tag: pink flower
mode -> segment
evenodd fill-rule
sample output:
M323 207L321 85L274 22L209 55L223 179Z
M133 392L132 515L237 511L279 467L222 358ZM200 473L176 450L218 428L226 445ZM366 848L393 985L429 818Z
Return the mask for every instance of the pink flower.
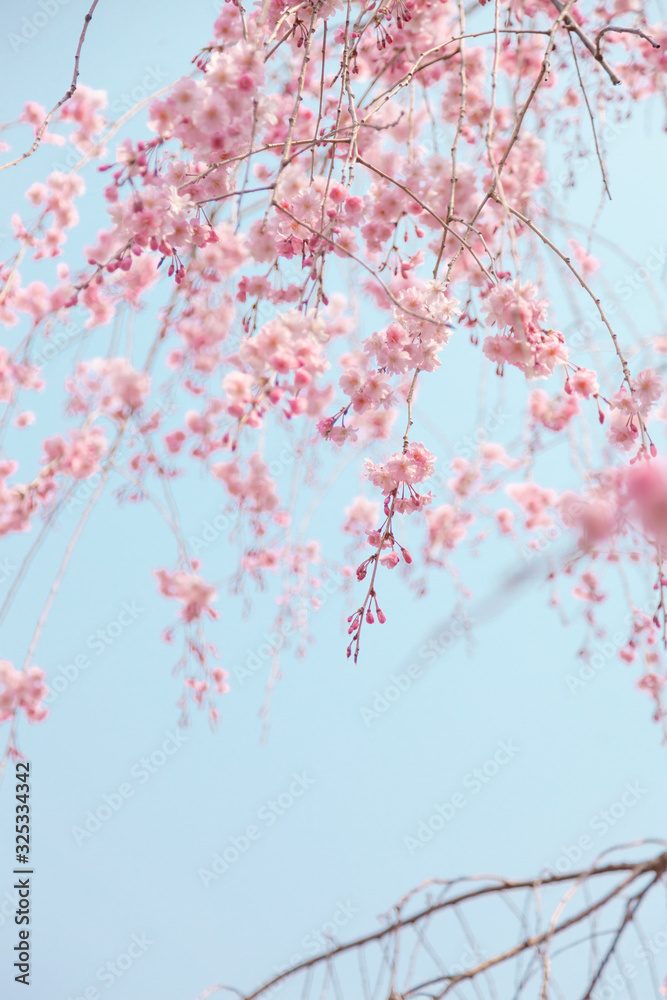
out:
M451 551L455 549L466 536L468 527L474 519L471 513L458 510L454 506L445 504L425 514L428 532L427 560L431 561L436 558L440 550Z
M0 660L0 722L8 719L15 715L18 710L22 709L30 722L39 722L46 718L48 711L41 703L48 693L48 689L44 683L45 672L34 665L24 672L16 670L9 661Z
M573 392L587 399L598 394L599 390L599 386L595 372L584 368L579 368L573 375L569 376L569 383Z
M13 421L14 425L18 428L24 428L34 423L36 418L34 412L30 411L24 411L15 417Z
M599 582L597 576L590 571L582 573L580 584L574 587L572 591L574 596L583 601L590 603L598 603L604 600L605 595L598 590Z
M417 481L418 473L418 465L407 452L394 455L386 462L386 468L390 476L398 482L402 482L411 483Z
M612 445L625 451L632 449L635 445L639 432L638 428L635 421L633 421L632 416L625 413L620 409L616 408L611 411L607 435L608 439Z
M218 667L212 671L212 677L214 681L217 693L222 694L228 693L230 689L229 685L227 682L229 676L228 672L223 669Z
M660 397L663 391L663 381L653 369L648 368L641 371L636 378L632 380L633 390L639 398L642 407L649 409Z
M503 535L511 535L513 530L514 514L507 508L502 508L497 510L495 516L500 530Z
M540 423L548 429L557 432L564 430L570 422L580 411L578 400L575 395L564 394L550 399L543 390L535 389L529 395L529 407L531 415L536 423Z
M515 468L520 464L519 460L513 459L508 455L505 449L501 444L493 442L482 442L479 449L482 460L486 465L499 464L507 468Z
M159 592L164 596L178 600L184 605L179 615L185 622L189 622L200 619L204 613L213 619L219 618L218 612L212 607L212 602L217 598L217 592L214 586L209 584L196 574L183 571L170 572L163 569L155 571L158 582Z
M488 324L495 324L500 328L511 327L517 332L525 334L541 324L546 316L546 300L536 299L537 289L530 281L521 286L518 280L511 284L505 283L494 285L485 300L484 307Z
M94 426L85 428L70 430L70 441L66 442L62 437L58 436L45 440L43 446L47 461L53 464L54 471L58 472L76 479L84 479L90 477L100 469L100 460L107 450L107 441L101 428Z
M181 430L176 430L164 436L165 443L170 454L177 454L181 449L186 438L185 433Z
M398 481L391 474L386 466L381 464L375 465L369 458L365 462L365 470L368 477L373 484L382 490L383 494L390 494L398 487Z
M591 255L575 239L571 239L567 242L575 257L584 278L586 278L598 271L601 265L600 260Z
M238 498L240 503L248 502L249 509L254 513L271 512L276 511L279 506L280 502L273 480L269 477L267 465L258 453L250 455L247 476L243 478L238 460L216 463L210 467L213 475L224 483L227 490L231 496Z
M30 101L25 104L22 112L19 117L19 121L23 121L33 126L36 132L44 121L46 117L46 109L35 101Z
M399 557L397 553L393 550L385 553L380 557L380 563L385 567L391 569L398 565L399 561Z
M533 482L521 482L519 483L511 483L506 489L507 494L523 509L526 515L525 528L531 530L542 527L547 528L553 526L553 520L548 511L554 507L557 497L555 490L544 488Z
M137 371L126 358L121 357L106 359L98 358L88 362L82 362L77 369L77 375L85 392L89 394L103 412L119 418L142 407L149 393L151 382L149 375Z
M254 381L254 377L247 373L237 371L228 373L222 381L222 388L231 404L243 406L249 402L252 397L251 388Z
M378 520L380 512L380 504L358 495L345 510L345 521L342 531L359 536L372 529Z

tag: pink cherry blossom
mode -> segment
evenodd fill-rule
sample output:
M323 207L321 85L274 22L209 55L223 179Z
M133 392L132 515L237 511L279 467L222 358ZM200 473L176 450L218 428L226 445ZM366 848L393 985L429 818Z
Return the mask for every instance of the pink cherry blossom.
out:
M173 572L164 569L156 570L159 592L166 597L176 599L183 604L180 614L181 619L187 623L201 618L204 614L213 619L218 617L218 612L211 606L217 595L215 587L208 583L195 573L178 570Z

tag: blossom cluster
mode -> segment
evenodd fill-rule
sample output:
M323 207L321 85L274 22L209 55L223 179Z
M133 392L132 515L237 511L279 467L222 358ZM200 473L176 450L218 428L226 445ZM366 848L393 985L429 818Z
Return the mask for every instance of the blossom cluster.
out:
M225 3L190 71L148 104L148 122L115 139L104 94L81 83L47 124L45 109L28 100L15 124L41 142L66 143L98 167L107 221L97 233L87 232L82 200L91 195L80 170L53 170L26 190L27 210L12 214L12 251L0 264L0 320L9 335L0 353L0 397L13 433L41 420L24 402L24 392L61 392L61 384L34 358L55 331L79 329L84 348L65 381L65 416L18 460L9 436L0 465L0 534L34 533L40 519L49 525L80 481L113 479L126 459L119 498L154 503L174 539L177 555L156 572L158 593L181 607L165 638L184 637L182 708L191 700L218 720L214 696L227 691L226 674L203 630L219 619L217 573L194 558L177 516L174 491L179 479L213 478L241 523L239 563L229 574L234 594L274 573L278 623L301 610L324 558L315 540L293 533L293 513L324 464L349 455L367 491L345 504L343 534L358 565L343 565L342 578L362 585L361 603L349 618L350 649L358 657L362 627L387 620L377 600L388 570L416 563L454 573L458 549L476 550L490 536L537 550L543 535L562 525L577 553L550 574L579 577L570 589L590 628L601 628L593 609L608 599L599 566L646 562L656 587L654 605L639 607L623 658L641 648L647 670L639 683L658 701L665 670L657 648L667 640L663 551L667 533L667 480L658 451L667 409L661 363L665 337L644 337L651 357L636 366L602 304L601 261L563 219L564 247L554 243L549 148L556 138L570 158L579 154L581 113L626 116L634 104L664 95L666 28L653 23L642 3L581 3L565 12L548 0L501 0L498 21L483 3L466 13L446 1L408 0L382 5L333 1L293 7L271 0L250 7ZM422 392L447 397L457 381L475 404L477 391L461 361L463 349L521 403L518 441L481 440L473 450L436 465L440 428L432 421L416 436L414 407ZM596 310L613 349L613 373L592 354L578 359L549 267ZM578 488L559 489L539 464L551 441L594 441L595 460L577 461ZM0 677L5 719L21 707L38 719L40 674L6 668ZM268 442L290 440L290 460L303 478L288 487L272 464ZM605 186L604 144L593 143ZM82 255L71 238L81 232Z

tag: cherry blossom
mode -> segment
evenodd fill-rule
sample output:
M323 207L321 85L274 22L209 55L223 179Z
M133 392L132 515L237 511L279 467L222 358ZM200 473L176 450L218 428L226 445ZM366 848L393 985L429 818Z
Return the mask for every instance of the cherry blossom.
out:
M181 607L164 640L183 639L181 712L192 702L218 723L218 701L233 682L207 632L237 624L231 600L270 588L279 627L291 622L300 654L310 645L309 616L320 607L313 587L329 564L341 567L345 600L351 600L348 655L356 661L367 626L406 627L383 596L387 579L426 594L428 574L444 569L459 597L475 590L459 580L460 567L489 545L533 555L549 544L549 585L563 587L587 629L602 634L605 610L628 595L624 567L646 574L652 593L631 598L633 625L621 653L661 720L667 637L667 481L661 455L667 418L664 377L665 330L658 326L634 333L629 323L656 291L643 278L631 308L622 311L605 272L608 260L629 254L569 214L552 162L588 163L606 199L610 185L604 130L629 121L640 101L652 110L665 95L667 30L639 0L560 7L544 0L516 0L467 8L421 0L378 6L329 0L311 8L225 3L199 52L188 54L181 77L147 105L147 125L112 123L106 94L80 81L53 115L29 98L5 135L13 143L67 145L78 157L75 169L51 168L27 186L20 210L9 213L0 277L2 456L0 463L0 534L25 542L26 575L37 531L50 531L78 488L91 488L72 546L109 482L119 502L151 503L173 548L156 571L159 595ZM223 569L193 546L179 519L175 486L210 487L229 522ZM43 676L30 657L22 671L3 660L0 717L42 719ZM339 533L324 529L321 547L303 513L338 465ZM505 399L507 430L478 433L472 447L458 443L470 418L483 423L487 396ZM81 345L63 381L46 354L71 338ZM45 426L38 392L64 401L57 426ZM583 343L583 316L594 316L606 345ZM582 136L582 110L591 136Z

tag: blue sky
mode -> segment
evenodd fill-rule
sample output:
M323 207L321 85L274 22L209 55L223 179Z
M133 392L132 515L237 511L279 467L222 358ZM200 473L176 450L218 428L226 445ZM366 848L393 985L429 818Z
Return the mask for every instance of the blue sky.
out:
M184 734L176 730L179 681L171 676L172 652L158 639L172 612L156 594L151 570L166 563L170 542L149 506L120 507L107 495L91 516L35 658L51 677L63 677L46 723L20 729L20 745L32 766L34 998L68 1000L94 988L112 1000L192 1000L211 983L224 982L247 991L306 948L303 941L337 918L341 940L371 930L397 897L428 876L490 871L519 877L562 863L565 850L585 835L593 842L585 861L607 847L664 831L664 751L646 699L633 689L631 670L603 651L604 667L572 691L581 627L564 628L532 566L499 608L498 589L517 562L511 549L497 545L461 556L462 577L473 589L471 638L462 640L452 629L454 593L445 576L433 579L427 597L419 602L398 578L385 583L387 625L368 634L358 666L345 660L343 621L355 600L334 585L312 623L316 642L305 661L287 652L273 698L268 739L262 744L259 716L269 667L260 650L272 620L272 594L256 596L249 618L224 592L234 554L222 534L205 542L204 565L220 583L222 619L212 631L228 666L261 663L248 677L237 674L216 735L199 716ZM207 36L214 6L100 1L82 57L81 81L106 90L117 107L178 77ZM2 120L14 119L28 97L50 107L66 88L86 3L46 0L0 11ZM659 116L644 114L610 148L612 200L599 229L641 262L664 244L665 218L654 198L663 181ZM436 447L443 436L453 449L478 427L479 356L461 336L449 346L438 387L418 398L415 435ZM54 540L44 548L2 633L3 657L20 660L58 564L64 534L74 523L64 518ZM8 969L15 931L10 919L12 782L0 788L0 973L3 997L22 996ZM63 157L50 146L18 169L2 175L4 228L25 187ZM180 494L187 532L201 538L223 501L215 486ZM312 517L312 533L326 534L339 523L342 502L359 488L350 472L337 479ZM506 399L519 375L512 371L503 383L488 376L484 411L508 414L501 437L509 441L517 429ZM586 224L595 212L600 185L593 166L587 170L569 211ZM442 804L455 802L455 812L443 829L421 848L408 841ZM627 307L645 335L660 332L645 289L637 290ZM548 468L559 486L571 474L563 445L550 451ZM627 276L629 266L605 252L602 280L613 285ZM43 9L47 21L25 45L17 43L23 21ZM216 856L235 846L245 848L218 878L208 878ZM602 817L620 801L628 784L642 789L613 824ZM59 413L44 399L30 444ZM49 378L63 379L74 348L48 364ZM109 972L107 964L126 954L136 955L121 977ZM88 814L100 811L107 818L88 837L82 834ZM135 338L150 334L150 313L135 320ZM14 566L22 545L11 538L2 549ZM93 214L85 223L86 239L103 221ZM609 610L612 619L625 615L620 602Z

